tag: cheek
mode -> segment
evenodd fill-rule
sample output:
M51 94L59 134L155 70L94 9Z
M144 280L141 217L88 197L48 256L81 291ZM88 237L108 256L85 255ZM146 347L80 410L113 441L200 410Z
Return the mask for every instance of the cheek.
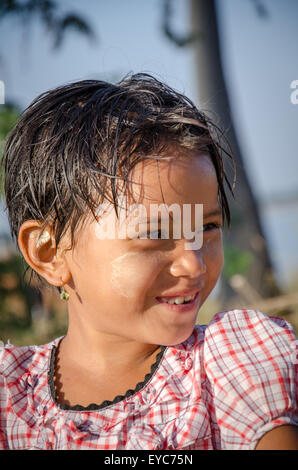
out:
M154 254L150 254L134 252L130 252L118 257L111 262L111 287L114 292L126 298L133 298L141 292L143 293L152 283L157 274L160 263L160 256L158 253Z

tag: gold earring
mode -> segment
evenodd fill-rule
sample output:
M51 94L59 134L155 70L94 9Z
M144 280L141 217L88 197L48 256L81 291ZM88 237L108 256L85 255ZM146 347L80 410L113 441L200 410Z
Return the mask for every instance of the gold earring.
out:
M65 290L63 286L59 288L60 292L60 296L61 300L63 300L68 301L69 299L69 295Z

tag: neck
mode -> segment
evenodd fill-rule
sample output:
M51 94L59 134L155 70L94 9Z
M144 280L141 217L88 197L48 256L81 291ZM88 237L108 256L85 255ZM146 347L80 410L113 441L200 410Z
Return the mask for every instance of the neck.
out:
M140 342L95 330L84 325L75 318L69 318L69 326L67 334L61 343L60 349L62 354L72 363L85 368L95 369L103 372L111 368L116 369L123 370L140 367L147 363L152 361L160 350L160 346L155 344L148 344Z

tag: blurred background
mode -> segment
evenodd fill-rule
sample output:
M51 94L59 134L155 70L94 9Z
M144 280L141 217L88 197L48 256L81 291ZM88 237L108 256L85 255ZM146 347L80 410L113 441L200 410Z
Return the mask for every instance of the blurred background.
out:
M298 80L298 60L296 47L298 43L298 2L294 0L122 0L55 0L0 0L0 153L6 136L22 112L37 95L48 89L76 80L93 78L115 82L128 73L149 72L189 97L225 131L237 162L236 201L231 200L232 230L224 235L225 267L214 291L199 312L198 322L204 324L219 310L242 307L258 309L269 315L284 317L298 330L298 131L298 106L294 97L293 81ZM46 288L41 292L24 277L25 264L19 255L11 238L1 188L0 205L0 340L18 345L42 344L66 333L67 327L66 303L60 300L57 291ZM228 164L227 170L232 176L232 168Z

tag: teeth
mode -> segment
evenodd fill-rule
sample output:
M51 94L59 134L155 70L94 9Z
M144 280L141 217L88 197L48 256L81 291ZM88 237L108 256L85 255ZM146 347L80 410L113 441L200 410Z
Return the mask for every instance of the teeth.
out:
M184 301L184 297L180 297L176 298L174 302L178 305L178 304L182 304Z
M180 297L174 298L169 300L165 298L161 298L162 301L172 305L172 304L176 304L178 305L183 303L186 302L192 301L195 297L196 294L193 295L185 297Z

